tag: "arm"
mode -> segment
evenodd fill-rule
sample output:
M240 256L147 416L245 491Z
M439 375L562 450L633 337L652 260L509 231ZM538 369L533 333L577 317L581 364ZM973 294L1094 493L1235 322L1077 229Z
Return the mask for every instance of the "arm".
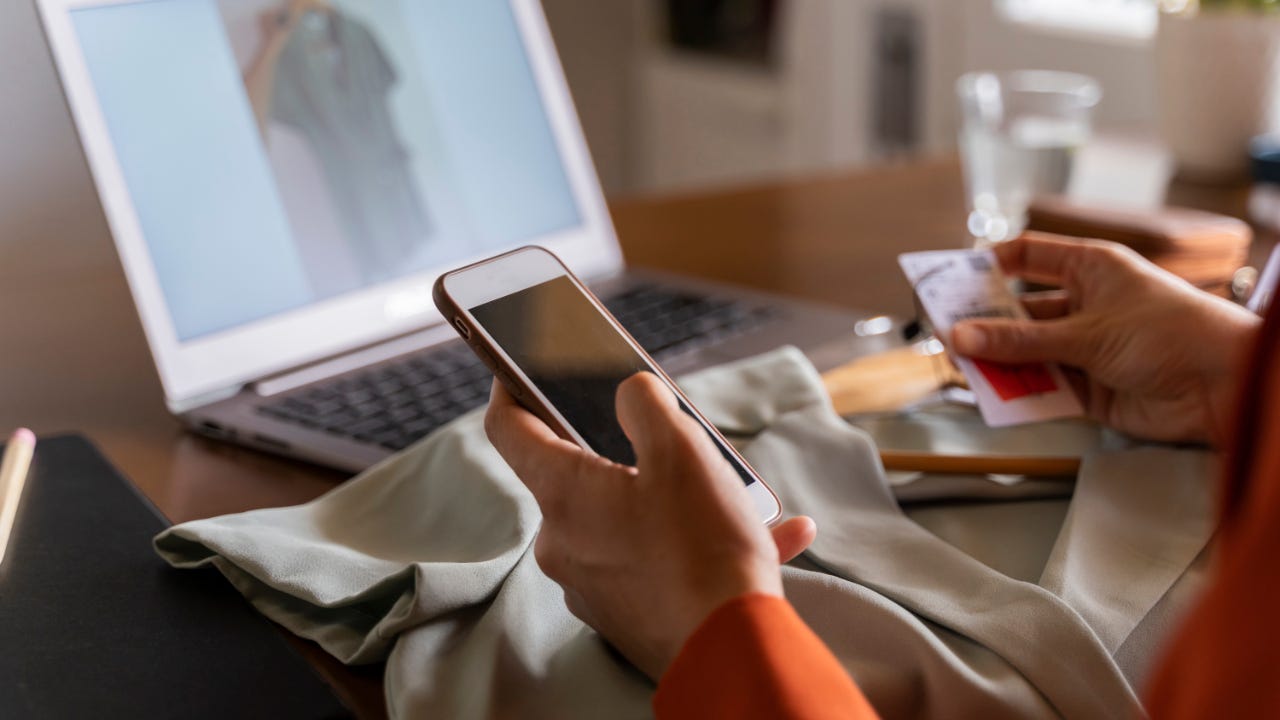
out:
M653 705L661 718L744 717L774 718L875 717L873 712L838 662L783 598L779 563L800 553L813 539L816 529L809 518L794 518L768 531L759 521L736 474L693 420L680 410L672 393L651 374L641 373L621 384L617 398L619 420L637 452L636 468L618 466L561 439L495 383L485 427L493 443L535 496L545 516L534 550L541 569L564 588L566 605L652 678L662 678Z
M869 720L877 716L845 671L817 636L803 622L786 601L776 597L756 594L739 597L716 609L692 635L662 678L652 703L657 720L691 720L711 717Z
M1035 321L978 321L957 325L950 340L958 353L1002 361L1057 361L1080 371L1087 406L1094 417L1124 431L1159 440L1200 440L1230 450L1222 500L1223 514L1213 572L1208 589L1171 646L1148 694L1148 709L1152 718L1280 717L1280 687L1275 676L1280 663L1280 577L1273 571L1280 548L1280 325L1280 314L1274 313L1265 326L1249 312L1203 293L1116 245L1031 236L996 248L1001 264L1010 274L1061 287L1062 292L1028 298L1026 303ZM1243 372L1253 346L1259 347L1248 375Z
M1206 592L1175 639L1150 689L1148 704L1151 718L1280 717L1280 684L1275 680L1280 663L1280 614L1280 577L1274 570L1280 549L1280 363L1280 312L1273 312L1262 332L1253 364L1244 381L1250 392L1243 394L1233 450L1229 453L1222 502L1222 520L1212 577Z
M680 410L672 393L653 376L643 372L621 384L617 399L619 419L637 454L636 468L615 465L560 438L495 384L485 425L492 442L536 497L544 516L534 551L542 570L563 587L567 606L653 679L662 678L653 704L660 718L745 717L774 718L875 717L842 666L782 597L780 562L795 556L811 543L817 530L809 518L793 518L769 531L760 523L740 480L699 426Z
M283 28L275 13L271 13L269 18L263 22L267 34L261 50L245 74L246 91L260 131L265 135L274 90L275 68L290 33Z
M262 47L245 74L244 80L247 94L261 133L265 136L274 89L276 67L290 36L303 15L310 10L319 10L324 7L316 0L293 0L286 11L269 10L260 17L263 37Z

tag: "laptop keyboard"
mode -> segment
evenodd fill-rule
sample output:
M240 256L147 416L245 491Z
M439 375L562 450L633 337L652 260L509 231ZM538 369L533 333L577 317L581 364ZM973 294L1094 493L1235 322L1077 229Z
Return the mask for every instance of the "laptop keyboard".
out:
M275 418L398 451L454 418L486 403L493 375L464 343L458 342L435 347L352 374L306 386L259 406L257 411ZM647 352L659 360L750 330L773 315L771 308L751 307L740 302L642 283L602 301Z
M313 384L258 407L259 412L286 421L398 450L461 414L486 402L492 375L465 344L451 343L426 352L417 353L368 370Z

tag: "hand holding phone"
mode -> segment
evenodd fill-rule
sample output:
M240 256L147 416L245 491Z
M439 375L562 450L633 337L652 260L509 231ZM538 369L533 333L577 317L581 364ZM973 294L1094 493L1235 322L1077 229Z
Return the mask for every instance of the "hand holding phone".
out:
M733 598L749 594L782 595L779 562L792 559L813 541L816 529L811 519L799 517L765 528L781 514L777 498L595 298L553 255L537 248L526 248L443 276L436 286L437 305L501 381L487 410L486 429L496 448L537 499L544 515L533 552L544 573L562 587L568 609L595 629L651 678L658 679L692 633L711 612Z
M743 483L761 520L772 524L782 515L776 495L712 425L697 411L680 390L593 295L550 251L528 246L445 274L435 284L434 295L438 308L516 400L548 425L558 436L614 462L632 467L636 462L635 450L619 423L615 399L620 384L639 372L651 373L674 394L679 409L698 424Z
M767 530L758 520L750 498L742 490L739 478L705 436L705 431L679 405L669 388L651 373L638 373L622 383L617 394L618 417L638 456L635 468L618 465L556 436L548 426L519 404L500 386L496 387L484 422L495 447L536 498L545 515L533 551L543 572L563 588L567 609L594 628L652 679L658 679L692 633L711 612L733 598L748 594L783 594L779 564L799 554L814 539L815 527L809 518L792 518Z

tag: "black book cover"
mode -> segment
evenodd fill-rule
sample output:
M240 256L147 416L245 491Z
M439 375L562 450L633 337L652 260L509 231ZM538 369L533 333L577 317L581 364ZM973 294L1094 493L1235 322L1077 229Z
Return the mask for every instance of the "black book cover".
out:
M167 523L84 437L69 435L39 440L6 557L0 569L0 716L7 718L131 717L140 718L329 718L350 716L326 685L268 621L260 615L214 570L172 570L152 551L151 540Z

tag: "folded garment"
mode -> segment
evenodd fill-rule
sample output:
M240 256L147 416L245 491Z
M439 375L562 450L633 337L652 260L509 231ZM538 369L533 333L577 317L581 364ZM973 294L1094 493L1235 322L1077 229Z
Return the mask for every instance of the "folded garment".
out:
M1192 448L1142 447L1100 451L1085 459L1069 508L1026 502L988 507L924 508L917 522L901 511L868 437L833 413L819 377L799 351L785 349L687 378L680 384L711 420L740 438L745 455L778 492L787 513L813 515L820 532L811 550L783 571L787 594L802 616L830 646L884 717L1133 717L1141 714L1140 686L1160 646L1201 582L1205 546L1212 532L1212 454ZM537 567L531 548L540 520L537 504L485 439L480 415L472 413L307 505L250 512L177 525L156 538L158 552L176 567L216 566L264 614L348 663L387 662L385 693L393 717L648 718L652 684L565 609L561 592Z

